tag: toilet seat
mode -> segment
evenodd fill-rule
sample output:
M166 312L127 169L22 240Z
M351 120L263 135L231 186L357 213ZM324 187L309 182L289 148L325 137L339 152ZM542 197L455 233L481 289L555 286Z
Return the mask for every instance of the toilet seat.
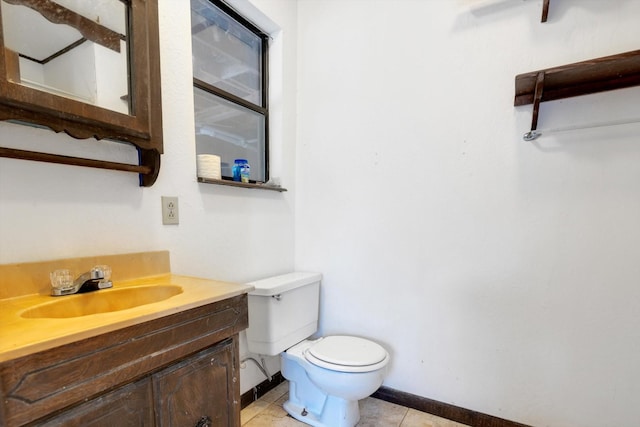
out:
M305 359L316 366L340 372L367 372L376 370L386 365L389 357L387 352L383 347L376 343L362 338L350 336L328 336L319 340L304 352Z

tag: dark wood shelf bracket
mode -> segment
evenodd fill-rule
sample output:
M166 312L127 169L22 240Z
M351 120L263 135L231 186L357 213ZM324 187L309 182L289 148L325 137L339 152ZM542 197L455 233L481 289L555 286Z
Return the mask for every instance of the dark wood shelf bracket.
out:
M537 138L540 135L536 132L537 128L540 105L543 93L545 76L545 72L542 71L537 74L535 87L534 91L534 95L532 117L531 128L530 132L526 133L524 137L525 140L529 141Z
M543 3L542 14L541 21L542 23L547 22L548 15L549 9L550 0L544 0Z

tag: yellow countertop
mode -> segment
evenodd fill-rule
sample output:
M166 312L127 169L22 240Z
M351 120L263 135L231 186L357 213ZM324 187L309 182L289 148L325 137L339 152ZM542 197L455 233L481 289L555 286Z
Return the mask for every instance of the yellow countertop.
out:
M164 300L117 311L66 318L25 318L20 315L30 308L56 300L70 298L81 298L88 294L53 297L48 295L36 294L0 299L0 362L23 356L123 328L243 294L254 290L253 286L171 274L171 273L119 281L114 281L113 288L96 291L91 293L104 293L128 287L137 287L155 285L174 285L183 288L181 293Z

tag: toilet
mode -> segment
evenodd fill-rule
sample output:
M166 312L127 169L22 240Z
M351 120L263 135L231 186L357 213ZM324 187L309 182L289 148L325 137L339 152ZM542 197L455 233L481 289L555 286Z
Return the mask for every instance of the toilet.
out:
M248 351L256 354L273 356L281 354L281 373L289 382L289 399L282 405L290 415L301 422L317 427L353 427L360 419L358 401L370 395L380 387L384 379L390 358L388 352L379 344L363 338L345 335L326 336L315 339L309 339L318 329L319 292L322 275L318 273L295 272L248 283L256 288L248 295L249 326L247 330Z

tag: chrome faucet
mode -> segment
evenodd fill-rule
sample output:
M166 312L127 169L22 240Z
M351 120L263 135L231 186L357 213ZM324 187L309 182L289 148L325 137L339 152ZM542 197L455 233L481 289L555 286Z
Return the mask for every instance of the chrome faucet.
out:
M82 274L73 281L73 283L66 286L53 286L51 290L51 295L56 296L68 295L93 291L112 287L113 285L110 279L111 272L109 266L96 266L89 271Z

